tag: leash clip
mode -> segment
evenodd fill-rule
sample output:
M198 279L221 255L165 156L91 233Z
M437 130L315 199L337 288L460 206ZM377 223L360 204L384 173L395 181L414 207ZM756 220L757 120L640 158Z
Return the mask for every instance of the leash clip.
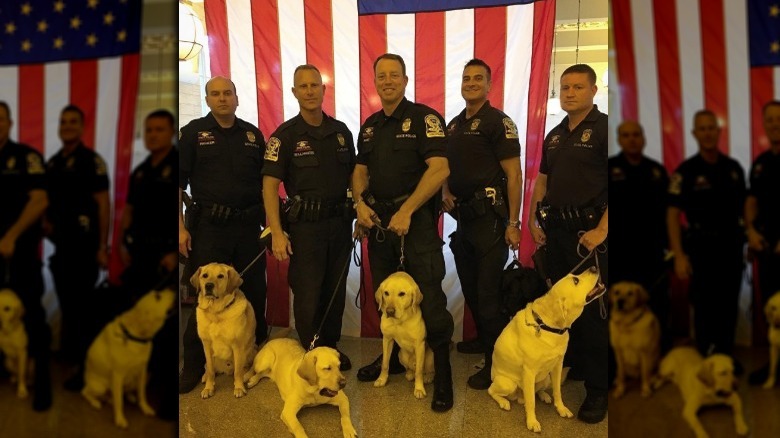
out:
M308 349L308 353L309 352L313 350L316 343L319 338L319 334L317 333L316 333L313 338Z

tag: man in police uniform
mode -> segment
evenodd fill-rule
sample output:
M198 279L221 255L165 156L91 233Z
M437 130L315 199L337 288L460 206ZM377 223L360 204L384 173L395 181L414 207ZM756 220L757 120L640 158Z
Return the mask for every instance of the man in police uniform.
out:
M161 222L161 213L168 209L171 197L177 192L177 179L179 163L178 151L173 145L175 130L175 118L168 110L158 110L148 114L145 120L144 143L150 154L133 172L130 178L127 202L123 210L121 225L123 239L121 253L126 267L121 279L135 300L153 288L161 289L167 287L177 290L177 281L174 271L178 266L177 242L172 231L173 222ZM178 318L168 318L163 327L154 338L152 355L149 366L151 377L150 387L161 390L162 399L161 406L157 413L161 418L174 419L178 416L178 400L172 373L178 363L178 353L170 347L178 343Z
M669 192L669 204L667 221L670 247L675 256L674 262L676 275L683 280L690 278L689 294L694 310L694 324L697 349L703 355L718 353L731 354L733 348L737 317L738 297L741 289L745 235L742 222L746 192L743 170L738 162L723 154L718 149L720 130L715 113L708 110L702 110L695 113L693 134L699 144L699 153L681 163L671 178ZM681 229L680 213L684 213L689 226L685 232ZM738 372L740 366L735 363Z
M23 319L28 338L28 354L35 362L33 409L37 411L47 410L51 405L51 383L49 366L51 333L41 301L44 289L40 258L38 254L42 235L41 218L48 204L45 173L41 155L30 147L10 141L9 136L12 123L10 109L6 102L0 101L0 205L4 206L0 210L0 288L10 288L18 295L25 308Z
M192 121L180 130L181 165L179 176L179 252L188 258L193 269L212 262L231 264L241 273L262 250L258 237L265 220L262 198L263 135L255 125L236 117L238 102L234 82L218 75L207 82L205 100L211 111L204 117ZM193 310L184 333L184 368L180 380L179 393L190 392L200 380L204 372L205 358L203 347L197 332L195 312ZM242 290L253 307L257 321L256 343L262 343L266 336L265 304L266 298L265 258L261 257L243 276ZM182 194L189 184L194 203L188 212L188 219L185 227Z
M522 194L522 173L520 167L520 148L517 129L513 121L501 111L491 106L487 98L491 84L491 69L485 62L479 59L473 59L465 64L462 79L461 93L466 103L466 108L448 124L448 160L451 172L443 188L443 208L457 219L458 227L450 242L464 296L475 317L477 332L485 352L485 367L468 379L469 386L475 389L486 389L490 386L493 346L507 322L501 311L501 275L508 256L508 247L516 250L520 241L519 217Z
M626 225L612 229L612 253L622 255L611 260L611 282L632 281L645 286L651 297L649 305L662 324L662 350L666 351L671 345L671 334L668 328L669 300L669 284L664 260L667 247L666 212L669 179L665 168L659 163L644 155L645 139L642 128L636 121L627 120L620 124L617 130L617 137L621 152L608 160L609 172L610 196L612 203L612 218L615 223Z
M600 112L592 102L597 91L595 72L589 65L577 64L566 69L560 77L560 105L567 115L545 138L539 172L534 186L528 223L535 242L539 245L547 244L547 273L554 283L563 277L582 261L582 256L589 251L595 251L602 279L606 284L608 277L606 243L608 228L608 180L607 175L608 143L607 115ZM602 301L586 306L582 315L571 326L571 336L564 363L572 366L571 377L577 376L584 379L587 395L577 415L580 420L589 423L599 423L606 416L608 381L607 375L608 325L605 314L601 315ZM592 257L581 266L576 273L595 264ZM537 223L534 211L541 222Z
M776 100L766 103L763 109L764 128L771 147L755 159L750 169L750 187L745 206L745 222L749 248L757 258L761 302L754 305L754 309L762 309L771 295L780 290L780 101ZM755 384L763 384L768 377L769 367L766 366L750 374L749 382Z
M346 293L346 277L345 266L349 259L353 212L351 202L347 204L347 191L355 162L355 155L352 135L345 124L323 113L322 103L325 90L319 69L309 64L296 67L292 92L301 106L299 115L283 123L270 138L266 147L263 170L263 188L264 202L272 235L272 248L274 256L281 261L290 257L289 280L294 297L293 307L296 327L302 347L309 349L318 327L323 327L315 346L335 347L340 338ZM289 225L289 241L282 230L278 191L282 180L291 203L286 214ZM349 370L352 366L347 356L340 352L341 371ZM325 315L334 294L333 304Z
M76 106L68 105L61 111L59 133L63 146L47 163L47 174L50 205L46 213L47 235L56 248L50 260L50 267L61 308L63 325L62 348L65 358L77 364L77 371L65 384L66 389L78 392L83 386L83 365L92 335L89 325L88 303L83 302L84 292L93 290L100 270L108 267L108 230L110 218L109 181L105 162L95 151L87 147L82 141L85 119L83 111Z
M368 117L361 128L358 144L357 164L353 176L353 190L359 226L370 229L368 248L374 291L387 276L398 270L401 256L405 257L404 268L417 282L424 297L420 305L427 332L427 342L434 353L435 373L432 409L438 412L448 411L453 405L451 369L449 359L449 345L453 331L453 318L446 308L447 298L441 286L445 271L442 249L443 242L438 233L439 192L449 173L446 155L446 143L443 119L436 111L426 106L408 101L404 96L407 80L403 58L394 54L383 54L374 61L374 83L382 104L382 110ZM362 381L375 381L381 370L381 357L358 371L358 379ZM390 368L391 373L403 372L394 350ZM379 226L389 231L385 233Z

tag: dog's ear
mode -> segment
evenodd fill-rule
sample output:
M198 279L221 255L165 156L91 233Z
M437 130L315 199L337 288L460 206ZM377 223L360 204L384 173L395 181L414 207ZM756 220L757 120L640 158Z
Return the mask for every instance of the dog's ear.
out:
M384 306L384 293L386 280L380 284L375 293L375 301L377 302L378 306L378 311L381 311Z
M200 293L199 286L199 282L198 280L199 278L203 267L199 267L196 271L191 277L190 282L196 289L196 293Z
M232 266L228 268L228 288L227 293L230 293L234 291L238 288L243 284L243 280L237 271L236 271Z
M639 284L636 284L635 294L636 293L638 297L638 306L642 306L649 302L650 298L649 294L645 287Z
M418 285L414 282L411 284L413 285L412 292L412 310L413 312L417 310L418 309L420 304L423 299L423 296L420 290Z
M704 384L709 387L714 387L713 362L705 360L700 366L697 374L697 378Z
M297 374L302 378L310 385L314 386L317 385L316 362L316 355L311 353L312 352L307 352L297 370Z

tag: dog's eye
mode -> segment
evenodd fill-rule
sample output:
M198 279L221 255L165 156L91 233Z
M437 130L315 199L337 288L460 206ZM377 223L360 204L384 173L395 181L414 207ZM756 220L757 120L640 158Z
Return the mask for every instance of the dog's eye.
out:
M324 368L324 370L329 371L331 370L331 366L328 366Z
M573 281L575 285L578 285L579 281L579 278L577 277L573 277Z
M7 312L10 311L10 306L6 306L2 309Z
M222 279L224 278L224 274L218 274L217 277L218 279Z
M208 274L206 273L205 272L202 276L202 278L206 279L207 277L208 279Z
M387 296L389 296L390 295L388 291L384 291L384 295Z
M407 294L404 292L400 292L399 295L401 297L405 296Z

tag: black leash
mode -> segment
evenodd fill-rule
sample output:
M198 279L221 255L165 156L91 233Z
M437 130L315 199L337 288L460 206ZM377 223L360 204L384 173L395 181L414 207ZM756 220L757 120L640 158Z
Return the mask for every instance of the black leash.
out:
M598 254L604 254L607 250L606 246L602 243L598 245L586 255L582 255L580 248L584 246L578 242L576 250L578 255L583 259L568 273L573 273L583 265L589 258L593 257L595 266L597 268L599 276L597 280L597 284L603 284L601 277ZM607 313L606 306L604 302L604 295L602 294L599 298L600 315L602 319L607 319ZM579 231L577 236L582 237L585 233L585 231Z

